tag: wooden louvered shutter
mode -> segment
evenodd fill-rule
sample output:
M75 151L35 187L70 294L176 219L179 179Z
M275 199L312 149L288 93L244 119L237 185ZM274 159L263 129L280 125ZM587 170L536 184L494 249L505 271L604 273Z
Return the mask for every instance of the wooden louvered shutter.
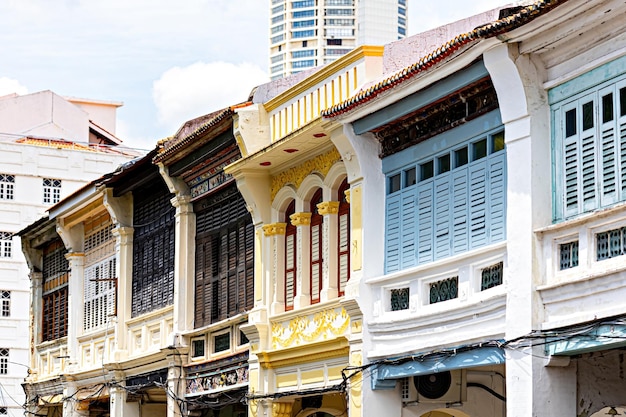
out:
M317 204L322 203L322 190L318 188L311 201L311 213L312 213L310 225L310 258L311 262L310 269L310 283L311 303L319 303L322 284L322 274L323 258L322 254L323 236L323 216L319 214Z
M246 310L251 310L254 306L254 235L255 237L254 226L249 220L245 226L245 285L242 286L245 290L245 294L243 308Z
M285 305L285 310L289 310L293 309L293 304L296 293L295 280L296 282L296 259L297 255L296 244L296 236L297 228L291 224L290 215L295 213L295 201L292 201L285 213L285 222L287 223L285 237L285 274L284 283Z
M345 192L349 186L346 179L344 179L338 190L338 195L340 203L338 213L338 275L338 292L339 296L344 295L345 287L350 277L350 206L346 199Z

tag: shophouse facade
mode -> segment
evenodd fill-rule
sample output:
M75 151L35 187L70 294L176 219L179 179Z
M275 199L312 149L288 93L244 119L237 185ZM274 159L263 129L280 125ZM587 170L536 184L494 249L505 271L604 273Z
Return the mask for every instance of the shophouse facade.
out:
M621 193L624 87L624 55L623 4L615 2L546 1L505 10L492 22L441 41L442 46L322 114L327 120L351 125L336 139L364 166L363 195L369 206L364 213L364 274L360 302L364 317L364 348L370 382L364 386L363 401L371 415L434 416L528 416L617 414L623 405L624 380L617 364L622 356L625 304L615 298L624 293L620 242L623 200Z

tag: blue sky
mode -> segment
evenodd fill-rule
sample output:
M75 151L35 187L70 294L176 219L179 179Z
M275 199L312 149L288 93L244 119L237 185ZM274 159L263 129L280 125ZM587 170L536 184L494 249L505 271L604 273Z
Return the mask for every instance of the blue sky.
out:
M129 146L146 149L153 148L158 140L174 134L179 126L189 119L244 100L254 86L267 81L268 41L268 0L185 0L178 2L167 0L0 0L0 95L15 92L22 94L51 89L59 95L124 102L118 112L117 135ZM438 2L408 1L410 35L508 3L501 0L445 0Z

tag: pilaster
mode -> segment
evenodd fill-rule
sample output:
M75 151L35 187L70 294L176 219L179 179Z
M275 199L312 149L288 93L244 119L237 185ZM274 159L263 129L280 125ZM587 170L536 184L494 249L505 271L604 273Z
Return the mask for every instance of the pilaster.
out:
M69 263L70 274L68 284L68 315L67 338L67 346L69 358L69 371L77 367L80 361L80 353L78 347L78 337L82 334L83 324L83 310L84 278L84 252L68 252L65 256Z
M176 209L175 218L175 251L174 284L174 319L173 327L175 333L182 332L193 329L194 311L194 285L195 245L196 223L190 195L178 195L170 200L172 204Z
M117 319L115 329L115 350L113 354L112 360L119 361L126 358L129 349L127 337L128 330L125 322L131 318L132 286L132 267L133 237L134 229L130 227L120 227L119 225L111 231L116 240L117 265L118 277L117 300Z
M284 250L279 250L279 248L284 248L285 242L286 223L273 223L262 226L264 236L267 243L263 256L265 267L262 275L259 276L255 275L255 282L260 279L264 279L265 276L269 277L267 284L263 285L267 292L268 296L263 303L270 306L270 311L272 315L285 311L284 276L284 265L285 261L284 254Z
M296 237L297 258L296 259L296 284L294 302L295 309L310 305L310 264L311 260L310 251L310 224L312 213L308 212L300 212L290 215L291 224L297 228Z
M320 296L321 302L336 298L338 295L338 247L338 212L340 203L337 201L326 201L317 205L319 214L323 216L323 246L322 250L323 256L323 279L321 295Z

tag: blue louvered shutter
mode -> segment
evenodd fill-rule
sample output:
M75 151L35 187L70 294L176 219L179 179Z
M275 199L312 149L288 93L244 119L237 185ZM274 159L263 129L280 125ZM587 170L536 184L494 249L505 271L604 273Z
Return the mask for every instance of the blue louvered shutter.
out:
M416 237L416 185L402 190L401 203L401 269L409 268L416 265L416 255L415 251Z
M486 181L487 177L487 161L485 158L471 163L469 167L469 248L472 249L486 245L488 243L487 224L487 185Z
M581 185L582 199L581 197L582 209L584 212L592 210L599 206L598 195L598 166L597 149L600 149L597 136L597 131L594 127L595 121L589 125L592 127L586 127L586 112L585 108L590 105L593 109L593 97L587 96L579 99L578 112L579 110L578 126L580 133L580 153ZM594 112L590 114L595 118Z
M557 115L560 129L564 137L563 142L562 156L563 160L563 201L563 213L565 218L570 217L579 213L580 197L580 152L577 116L577 111L576 102L574 104L563 108ZM568 129L568 123L572 127Z
M386 205L386 222L385 226L386 232L386 243L385 241L386 258L385 262L386 268L386 272L392 272L400 270L401 228L401 193L399 192L394 195L387 196Z
M452 172L452 214L452 249L453 255L468 251L468 169L465 167Z
M504 150L499 152L490 156L488 160L489 170L489 193L488 197L489 215L489 243L505 240L506 222L506 154Z
M619 134L619 180L621 193L620 194L620 201L626 200L626 107L625 100L620 99L622 96L626 96L626 80L624 80L616 85L615 97L616 101L619 106L615 107L616 111L617 127Z
M618 175L617 171L618 167L617 163L619 152L619 147L617 142L615 109L617 108L615 101L616 97L614 93L615 87L611 86L600 91L596 106L598 111L597 117L600 128L600 135L601 147L599 148L601 165L600 170L601 179L600 198L602 206L610 205L618 201L618 185L617 181Z
M433 180L428 180L418 184L417 196L418 228L417 249L418 255L417 264L424 264L433 260L433 190Z
M445 173L435 177L434 184L434 211L433 215L434 221L434 259L437 260L449 256L451 252L451 222L452 224L451 207L452 195L451 190L451 177L449 173Z

